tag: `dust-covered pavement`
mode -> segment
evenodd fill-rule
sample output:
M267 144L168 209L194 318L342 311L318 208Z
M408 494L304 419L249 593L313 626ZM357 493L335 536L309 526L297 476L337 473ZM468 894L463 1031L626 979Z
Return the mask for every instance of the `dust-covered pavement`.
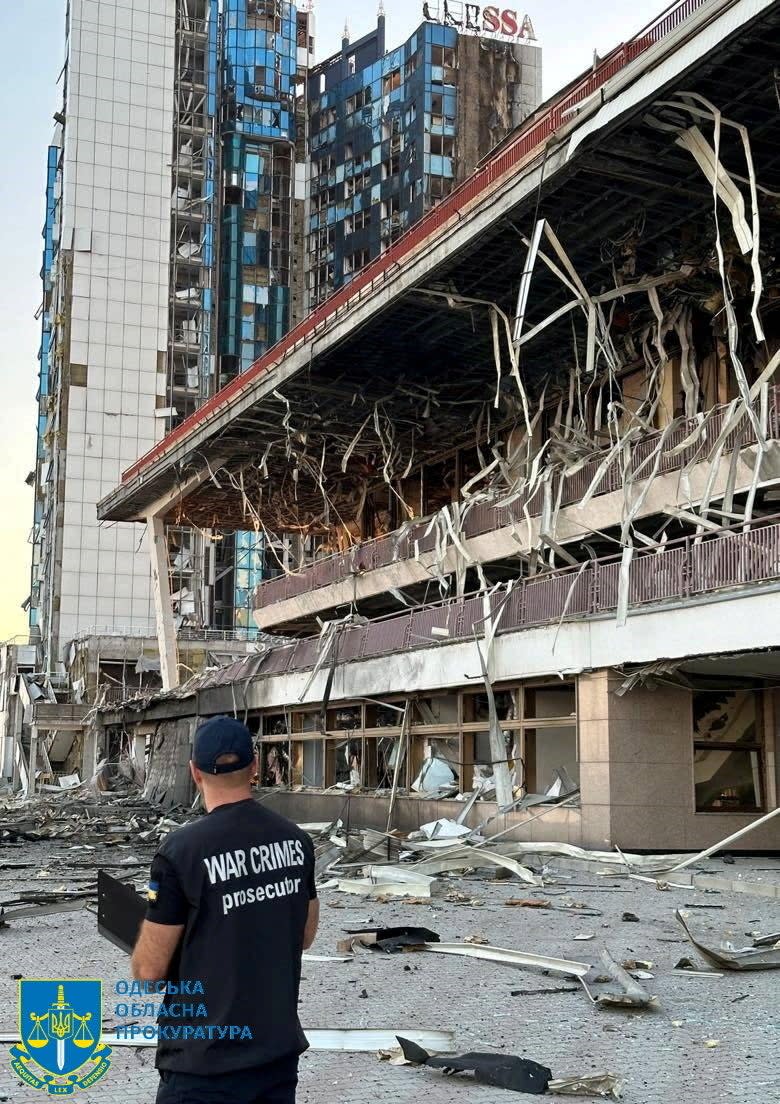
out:
M651 960L654 978L641 983L659 999L657 1009L640 1012L598 1010L570 979L479 961L421 953L387 955L362 950L351 962L306 961L303 972L301 1021L312 1028L452 1028L459 1050L495 1050L529 1057L550 1067L556 1077L610 1069L624 1078L624 1100L638 1104L728 1102L761 1104L780 1099L780 971L726 973L723 977L674 975L673 965L684 955L706 968L674 919L674 909L691 903L718 907L691 909L691 925L712 945L728 932L737 946L750 945L753 933L780 931L780 904L771 898L657 888L549 859L545 890L530 890L516 881L474 875L445 878L446 885L480 905L434 898L430 904L382 903L325 889L322 893L322 923L312 954L334 955L344 928L409 924L431 928L449 942L480 935L494 945L595 963L603 946L619 961L629 958ZM117 1023L115 984L128 976L128 957L97 934L95 913L86 910L15 922L0 930L0 1032L16 1030L17 973L25 977L102 978L104 985L104 1027ZM300 1104L410 1104L415 1101L494 1104L512 1094L432 1070L390 1066L374 1056L309 1052L301 1062ZM107 850L72 851L72 839L2 846L0 850L0 901L9 902L32 886L84 888L92 877L91 864L149 858L150 846L120 845ZM110 1073L92 1089L78 1092L77 1099L104 1104L139 1104L155 1099L154 1049L114 1048ZM780 882L780 860L739 857L732 864L713 858L697 868L748 881ZM0 1101L40 1101L41 1094L23 1085L9 1067L8 1047L0 1045ZM533 896L572 899L602 913L593 917L568 908L538 910L505 906L507 898ZM144 866L127 870L139 886L143 880ZM620 919L627 910L639 916L639 923Z

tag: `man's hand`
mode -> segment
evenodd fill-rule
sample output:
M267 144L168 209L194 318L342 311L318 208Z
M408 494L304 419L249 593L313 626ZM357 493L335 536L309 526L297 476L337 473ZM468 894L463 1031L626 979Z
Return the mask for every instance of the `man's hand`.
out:
M308 913L305 927L303 944L304 950L308 950L313 943L318 929L320 905L319 907L319 900L315 898L309 901Z
M132 974L135 979L143 981L156 981L166 978L169 966L184 929L184 925L167 925L144 920L131 959Z

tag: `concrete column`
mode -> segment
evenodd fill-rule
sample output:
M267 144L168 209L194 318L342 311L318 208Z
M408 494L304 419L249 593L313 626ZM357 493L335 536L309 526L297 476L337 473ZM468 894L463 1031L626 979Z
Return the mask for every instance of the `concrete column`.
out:
M99 729L100 727L99 722L94 722L85 730L82 748L82 755L80 775L82 781L87 780L92 778L95 772L97 763L97 752Z
M36 778L37 758L39 735L37 725L32 725L31 729L30 752L29 758L28 777L26 792L26 796L31 796L35 793L36 787Z
M164 523L161 517L147 516L147 538L151 564L158 644L161 666L163 689L168 690L179 685L176 636L173 618L168 570L168 554Z
M582 842L584 846L608 850L612 844L610 773L609 706L609 678L606 669L582 674L578 680L578 750L582 811Z
M693 747L691 696L686 688L661 684L654 688L639 686L620 696L614 693L624 679L618 674L610 676L609 716L610 796L613 844L630 849L642 848L675 851L692 845L689 837L694 820Z
M763 692L764 712L764 723L763 728L765 745L766 785L766 806L768 810L778 807L778 780L780 776L780 741L778 741L778 691L767 689Z
M131 751L136 778L139 784L143 785L145 781L145 757L147 737L145 733L142 735L135 735L132 740Z
M672 852L704 848L759 819L759 814L724 812L695 812L693 731L691 691L676 685L638 686L624 694L616 694L625 676L602 669L582 675L579 680L578 714L583 845L607 850L616 844L626 850L646 849ZM777 824L767 823L738 844L746 850L776 850L778 843ZM776 723L767 693L763 694L767 774L777 767L773 756ZM771 810L775 797L771 778L767 778L766 807Z
M26 796L27 791L29 774L21 741L21 738L16 740L14 747L14 766L12 786L14 793L20 788Z
M9 688L7 695L5 711L3 715L3 729L0 735L0 777L11 780L14 774L14 747L21 725L22 708L17 695L11 693Z

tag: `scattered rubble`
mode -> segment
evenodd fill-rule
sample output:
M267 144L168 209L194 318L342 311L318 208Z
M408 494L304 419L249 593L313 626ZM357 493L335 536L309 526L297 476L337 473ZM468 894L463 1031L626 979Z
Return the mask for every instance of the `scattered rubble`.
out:
M687 914L679 909L675 914L687 937L705 959L723 969L743 971L754 970L780 969L780 947L771 945L768 947L762 942L749 947L739 948L734 947L730 940L724 940L718 950L703 944L692 935L687 923Z
M0 844L10 844L20 841L36 841L77 837L79 841L73 848L83 850L99 846L110 847L129 842L157 844L162 837L191 818L183 809L162 812L160 808L143 799L137 791L121 796L114 791L99 795L89 791L74 792L76 787L43 792L27 799L16 798L0 805Z
M314 840L323 897L352 881L371 909L387 907L397 916L415 899L436 913L444 906L462 908L484 899L476 895L479 883L495 885L479 931L459 930L455 939L452 927L376 923L373 915L363 924L354 924L355 905L347 906L352 922L333 952L304 956L313 969L345 968L362 951L403 955L400 975L416 985L417 966L409 966L409 955L448 955L511 969L534 969L550 977L550 985L506 988L509 996L531 1000L584 991L597 1010L647 1013L658 1006L658 998L645 989L643 982L659 984L664 974L709 979L713 985L723 984L724 973L698 968L692 959L656 961L646 944L622 945L619 958L597 943L589 963L492 943L491 917L496 903L521 910L543 910L548 918L566 926L565 916L602 915L579 898L589 892L621 889L639 895L653 891L654 876L669 870L677 856L642 856L592 852L559 844L519 844L490 839L489 847L457 835L412 842L395 833L380 833L336 823L307 825ZM146 904L135 888L144 877L153 849L165 834L198 814L182 808L164 817L136 794L96 796L85 791L41 792L27 803L8 802L0 808L0 826L6 846L1 869L21 873L29 887L32 874L42 874L41 884L24 889L4 905L0 927L38 916L55 916L84 910L97 895L98 931L128 953ZM423 1064L448 1071L472 1074L479 1083L514 1090L618 1098L622 1080L614 1073L594 1073L555 1080L548 1070L544 1089L518 1088L530 1071L548 1068L510 1054L457 1053L454 1033L328 1030L315 1034L315 1048L384 1051L392 1062L407 1061L395 1049L395 1038L410 1039L429 1056ZM770 918L748 922L749 946L712 948L691 935L684 912L669 910L670 924L676 919L702 958L724 969L768 969L780 965L780 936ZM6 857L13 849L47 844L52 845L38 871L22 851L18 861ZM370 1000L375 991L364 976L353 992L356 999ZM513 886L534 884L532 897L513 896ZM625 912L617 909L605 926L618 930ZM416 850L422 842L440 844L434 855ZM509 876L505 887L494 884L496 869ZM648 872L649 887L634 880L636 871ZM563 927L560 940L576 940L579 934ZM657 935L658 943L670 942L671 926ZM626 879L622 886L604 884L604 876ZM644 911L630 912L636 930ZM728 908L724 901L690 902ZM593 943L599 933L585 933Z

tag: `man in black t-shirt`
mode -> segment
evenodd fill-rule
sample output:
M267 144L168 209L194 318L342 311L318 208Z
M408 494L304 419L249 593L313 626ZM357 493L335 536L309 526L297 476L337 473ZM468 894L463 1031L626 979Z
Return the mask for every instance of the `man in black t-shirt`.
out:
M168 835L151 864L147 912L132 957L133 977L143 981L168 981L168 992L157 999L166 1005L158 1019L160 1034L155 1062L161 1077L156 1104L294 1104L299 1056L308 1046L297 1016L302 954L314 941L320 912L314 882L314 850L309 836L288 820L264 808L251 795L251 780L257 767L250 733L244 725L228 717L215 717L197 730L191 769L208 815Z

